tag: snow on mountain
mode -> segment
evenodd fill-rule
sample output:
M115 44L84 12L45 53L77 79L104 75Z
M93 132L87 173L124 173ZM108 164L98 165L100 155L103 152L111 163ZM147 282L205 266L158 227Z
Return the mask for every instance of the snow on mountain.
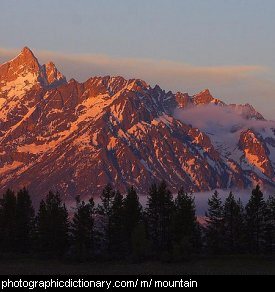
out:
M189 191L205 191L216 189L252 187L257 182L268 188L275 188L274 172L275 166L275 122L267 121L249 105L228 105L212 96L208 89L194 96L183 93L164 92L158 85L153 88L143 81L138 79L126 80L122 77L94 77L81 84L73 79L68 82L52 63L41 66L29 48L24 48L16 58L0 66L0 191L4 191L7 187L18 188L26 186L39 198L51 189L57 189L67 196L79 194L83 196L98 195L109 181L122 191L133 184L140 193L145 193L152 182L165 179L173 191L182 186Z
M186 109L177 108L174 113L175 118L179 119L184 122L198 128L209 136L215 148L220 153L222 158L225 163L234 168L238 167L247 173L249 180L255 181L254 184L259 183L263 183L262 180L269 179L274 182L274 164L275 138L273 129L275 128L275 121L267 121L249 105L227 105L217 106L210 104L201 107L194 107Z

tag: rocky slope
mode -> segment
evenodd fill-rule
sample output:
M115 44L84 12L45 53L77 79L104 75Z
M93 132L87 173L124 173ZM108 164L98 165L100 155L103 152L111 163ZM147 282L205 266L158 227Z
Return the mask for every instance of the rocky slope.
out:
M73 79L67 82L65 77L58 71L53 63L41 66L29 48L24 48L16 58L0 66L0 191L3 192L7 187L18 188L27 186L38 199L51 189L57 189L67 196L79 194L83 196L98 195L106 184L110 182L123 192L131 185L135 185L140 193L144 193L152 182L165 179L173 191L182 186L189 191L203 191L219 188L245 188L260 183L269 188L275 188L275 123L265 121L262 115L249 105L227 105L220 100L215 98L206 90L194 96L183 93L166 92L158 86L152 87L139 79L127 80L121 77L94 77L81 84ZM245 120L264 124L260 127L245 128L236 124L230 130L229 135L220 135L219 131L204 131L203 127L192 126L184 117L184 113L193 108L203 109L209 105L228 110ZM176 116L174 111L181 111L181 119Z

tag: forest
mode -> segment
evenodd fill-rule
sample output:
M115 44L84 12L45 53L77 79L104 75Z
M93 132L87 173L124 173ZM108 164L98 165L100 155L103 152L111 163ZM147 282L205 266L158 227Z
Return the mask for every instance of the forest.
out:
M146 206L142 207L139 201L139 197L134 187L129 188L125 195L107 185L102 192L99 205L95 204L93 198L88 201L82 201L78 195L75 200L75 206L72 210L68 210L59 193L49 192L41 202L36 213L30 195L25 187L16 193L9 188L0 198L0 255L5 256L9 255L53 259L62 259L82 262L122 260L133 262L141 262L154 260L168 262L179 262L188 260L193 257L209 255L221 256L228 255L272 255L275 250L275 196L271 196L266 201L259 185L254 189L246 206L231 192L223 203L217 191L208 199L208 210L202 223L196 216L196 208L193 195L186 192L181 188L174 198L165 181L158 184L152 184L148 190Z

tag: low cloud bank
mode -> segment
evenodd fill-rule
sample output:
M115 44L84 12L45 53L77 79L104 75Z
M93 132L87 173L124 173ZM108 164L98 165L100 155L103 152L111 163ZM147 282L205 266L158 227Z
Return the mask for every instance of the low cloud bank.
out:
M275 129L275 121L271 121L248 120L243 117L232 108L213 105L209 104L204 106L199 106L184 110L182 109L176 109L174 113L174 117L201 130L205 132L210 132L221 135L231 133L233 129L240 130L244 129L251 128L258 130L274 127Z

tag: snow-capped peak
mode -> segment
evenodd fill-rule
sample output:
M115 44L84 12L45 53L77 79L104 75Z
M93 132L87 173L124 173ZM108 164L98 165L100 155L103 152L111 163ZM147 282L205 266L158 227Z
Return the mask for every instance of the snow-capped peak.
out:
M16 96L20 96L26 93L36 85L42 87L51 87L59 85L62 83L66 82L66 78L56 69L55 65L51 62L46 65L41 66L32 51L28 47L24 47L21 51L15 58L10 61L3 64L0 68L0 91L5 93L10 97Z
M46 65L41 66L32 51L28 47L24 47L18 55L13 59L5 63L0 66L0 121L3 122L7 121L9 116L13 116L16 121L19 117L18 112L23 109L23 113L29 108L33 107L39 100L37 92L38 92L42 89L51 89L61 84L66 83L66 79L56 68L52 62ZM28 93L33 92L33 95Z
M137 79L127 80L119 76L92 77L83 83L71 80L67 83L65 78L56 68L52 62L41 66L29 48L24 48L15 59L2 65L0 71L0 192L8 188L28 186L32 193L42 195L50 189L57 188L70 197L77 193L83 196L89 195L92 189L94 195L100 194L104 186L111 181L118 189L124 192L131 185L135 186L140 194L146 192L151 182L165 179L173 192L182 187L191 192L230 188L250 188L255 182L275 189L275 123L248 118L255 114L254 108L248 105L230 106L213 97L208 88L194 96L179 92L175 94L163 90L158 86L153 88L144 81Z

